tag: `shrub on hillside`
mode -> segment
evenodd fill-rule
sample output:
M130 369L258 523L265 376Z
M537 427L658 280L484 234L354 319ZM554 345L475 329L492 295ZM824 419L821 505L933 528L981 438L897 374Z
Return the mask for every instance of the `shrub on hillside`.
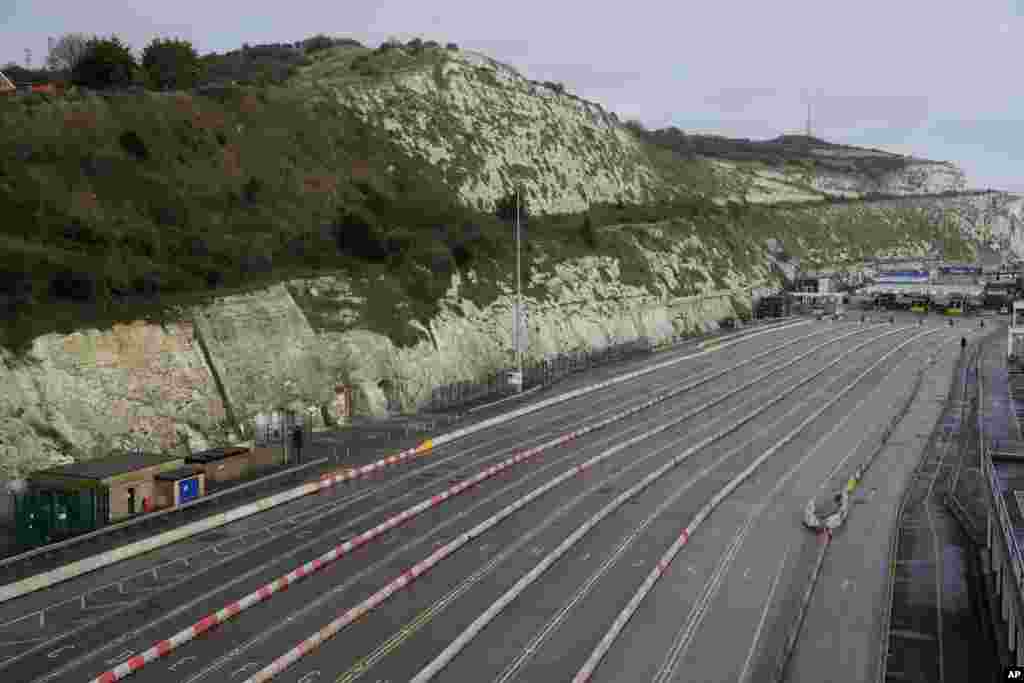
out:
M73 270L69 268L64 268L53 274L50 281L50 294L56 298L81 302L90 302L95 300L98 292L98 282L94 273Z
M30 274L20 271L0 270L0 307L12 314L17 314L27 309L34 301L33 291L34 287Z
M150 86L162 90L185 89L194 87L201 79L203 65L198 55L190 42L185 40L163 39L156 38L143 50L142 67L146 73Z
M133 130L127 130L119 136L119 144L125 152L139 161L146 161L149 157L149 153L147 145L138 133Z
M386 259L388 255L386 240L382 238L372 214L361 207L344 207L339 210L336 219L329 224L329 234L336 244L339 251L345 254L370 261L380 261Z
M494 215L502 221L513 222L516 220L516 213L517 201L516 194L513 190L497 200L495 207ZM530 216L528 197L525 192L520 191L518 199L519 219L521 223L525 224Z
M133 83L138 66L130 47L124 43L116 35L108 39L94 38L88 41L86 52L77 63L72 71L72 82L77 85L97 89L128 86Z

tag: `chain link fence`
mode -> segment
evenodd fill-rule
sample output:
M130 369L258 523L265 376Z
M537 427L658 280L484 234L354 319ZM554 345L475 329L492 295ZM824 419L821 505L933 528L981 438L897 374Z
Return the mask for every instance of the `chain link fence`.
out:
M650 338L640 337L632 341L614 344L598 350L566 352L550 356L542 360L524 364L522 381L524 389L547 385L569 375L609 363L628 359L651 353L654 347ZM460 408L486 399L497 398L514 393L518 386L510 381L516 369L509 367L491 373L480 382L462 381L441 386L434 389L427 407L431 411L442 411ZM389 408L398 404L397 398L389 395L388 400Z

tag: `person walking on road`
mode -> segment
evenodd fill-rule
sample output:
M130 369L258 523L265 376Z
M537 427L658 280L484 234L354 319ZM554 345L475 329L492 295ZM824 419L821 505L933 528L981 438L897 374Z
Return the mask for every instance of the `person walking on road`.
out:
M961 340L961 348L962 352L965 350L966 346L966 339L962 335Z
M301 453L303 445L303 435L301 426L297 425L293 428L292 435L292 444L295 455L296 463L301 462Z

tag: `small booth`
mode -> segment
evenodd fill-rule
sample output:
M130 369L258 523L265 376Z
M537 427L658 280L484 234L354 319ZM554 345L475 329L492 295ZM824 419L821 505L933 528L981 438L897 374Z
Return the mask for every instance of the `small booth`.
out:
M205 495L205 473L201 468L190 466L185 466L157 474L154 479L154 486L157 508L177 507L197 499Z
M185 458L185 464L193 466L203 471L206 482L222 482L240 479L255 470L279 464L283 461L283 450L276 448L235 446L216 448L196 453Z

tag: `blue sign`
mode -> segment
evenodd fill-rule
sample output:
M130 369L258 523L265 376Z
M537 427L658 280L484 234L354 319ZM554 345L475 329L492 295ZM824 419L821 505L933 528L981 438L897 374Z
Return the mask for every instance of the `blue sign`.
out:
M878 273L877 281L883 283L927 283L931 277L927 271L889 271Z
M198 478L191 478L178 482L180 503L184 503L198 498L199 494L199 485Z

